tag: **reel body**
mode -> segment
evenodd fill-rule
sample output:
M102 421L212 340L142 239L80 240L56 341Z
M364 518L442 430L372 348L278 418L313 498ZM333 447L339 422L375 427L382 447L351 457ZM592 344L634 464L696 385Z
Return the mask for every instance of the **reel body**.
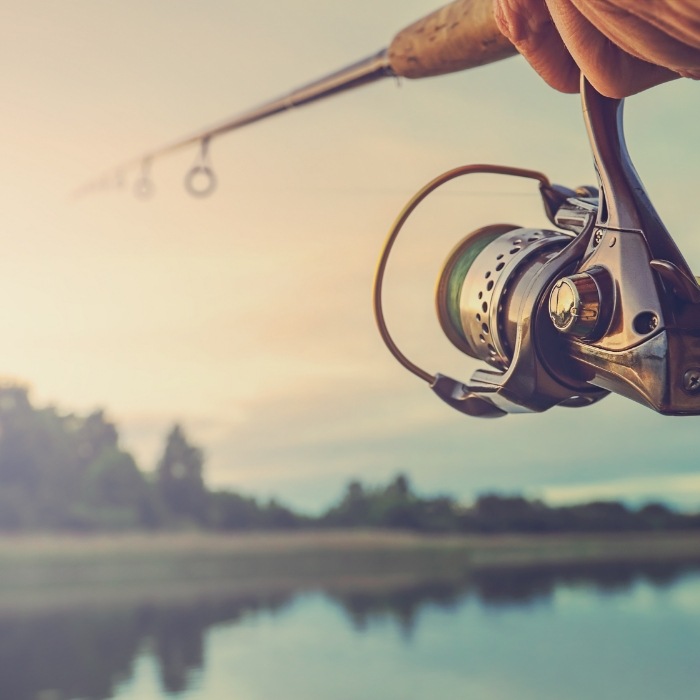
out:
M582 84L583 110L600 186L572 190L551 184L541 173L493 166L471 166L447 173L422 189L398 217L380 261L375 288L375 310L381 334L395 357L406 367L426 381L444 401L466 414L492 418L515 412L543 411L556 405L574 407L592 404L614 391L667 415L700 415L700 287L649 200L629 158L622 130L622 101L602 97L584 80ZM437 284L436 305L441 327L453 345L466 354L485 362L488 368L477 370L468 383L425 372L406 359L388 335L381 307L381 288L384 268L396 235L419 202L444 182L470 172L494 172L538 179L547 217L559 230L531 229L508 224L489 225L470 234L457 245L447 259Z

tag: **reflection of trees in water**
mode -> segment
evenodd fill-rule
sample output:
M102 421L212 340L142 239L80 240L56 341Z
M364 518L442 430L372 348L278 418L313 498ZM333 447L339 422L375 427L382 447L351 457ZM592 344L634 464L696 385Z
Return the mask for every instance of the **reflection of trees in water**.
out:
M212 602L208 601L185 607L162 607L145 609L144 614L148 621L145 627L145 636L152 638L153 652L158 661L163 689L169 693L177 693L187 690L192 672L204 668L204 639L206 631L215 624L234 624L248 614L263 611L274 611L286 606L292 596L276 595L245 598Z
M132 676L134 662L147 644L158 663L162 687L169 695L188 689L192 673L202 668L204 663L204 637L208 628L216 624L233 623L250 613L275 610L287 604L289 596L261 597L225 601L198 601L185 606L166 606L144 605L135 608L104 611L64 611L39 615L5 615L0 618L0 698L11 700L36 700L42 691L57 691L57 698L79 698L87 700L100 700L112 697L117 687Z
M36 618L4 618L0 620L0 696L17 700L34 700L41 690L60 689L60 697L109 698L115 684L130 676L133 662L143 633L136 612L125 614L94 613L88 616L81 614L55 613Z
M131 677L135 660L144 649L150 649L158 663L163 691L168 694L177 694L188 689L194 673L204 668L204 639L209 628L218 624L234 624L250 614L279 610L293 601L294 593L240 597L229 600L201 600L177 606L147 605L116 610L56 612L30 616L0 615L0 697L15 700L35 700L42 691L55 690L57 698L80 698L96 700L112 697L119 685ZM342 606L356 629L363 630L375 620L387 619L398 624L407 637L414 631L419 611L429 605L450 610L472 597L485 606L530 605L550 598L558 586L587 587L606 595L624 592L643 579L657 586L668 586L688 572L700 570L700 565L660 564L579 566L527 568L499 568L477 571L462 580L426 583L394 588L327 594L330 599Z
M330 598L340 604L348 615L354 628L360 631L366 630L372 621L389 618L397 621L404 636L408 639L414 631L419 610L428 604L446 609L453 609L461 602L469 585L466 581L452 582L443 581L418 584L400 589L381 592L363 591L339 594L328 594Z
M384 593L360 592L329 596L343 607L355 628L362 631L372 622L384 618L394 619L408 638L415 628L419 611L428 605L446 610L453 609L470 597L475 597L481 605L497 607L530 605L550 599L557 587L584 587L595 590L604 595L627 591L638 582L645 581L659 587L670 585L686 573L700 570L700 564L676 563L603 563L595 565L561 565L545 567L497 567L475 571L460 581L427 582Z
M700 564L664 563L602 563L595 565L559 565L555 567L520 568L495 568L474 572L469 585L482 604L498 606L531 604L551 598L557 587L585 587L606 595L627 591L638 582L645 581L659 587L669 585L688 572L700 569Z

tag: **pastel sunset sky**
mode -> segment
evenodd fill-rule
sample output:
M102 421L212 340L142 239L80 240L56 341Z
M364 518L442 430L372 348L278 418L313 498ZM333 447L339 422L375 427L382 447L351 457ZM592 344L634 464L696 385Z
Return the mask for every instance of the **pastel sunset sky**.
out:
M125 186L75 200L70 192L114 164L260 103L377 51L401 28L437 7L428 0L331 2L287 0L257 3L234 0L149 0L116 2L29 0L0 6L0 92L3 96L0 229L1 375L31 384L35 402L79 413L103 406L145 468L153 467L165 432L177 420L207 453L207 481L311 510L327 505L351 477L378 484L403 470L424 493L450 492L466 500L483 491L525 492L559 502L593 497L664 498L700 507L699 418L665 418L622 398L610 397L594 407L484 421L464 418L443 404L392 360L375 331L369 294L376 260L389 224L413 192L443 170L467 163L497 163L542 170L555 182L571 186L596 182L577 97L553 92L518 58L460 74L400 84L387 80L216 139L210 148L220 187L211 199L193 199L182 189L183 176L198 154L194 148L154 163L155 197L144 203L131 194L132 171ZM428 202L407 227L386 280L387 316L405 353L427 368L467 379L476 365L444 339L433 310L433 287L444 258L459 239L480 225L506 221L528 226L547 226L534 186L491 176L454 184ZM627 139L634 162L668 228L694 268L700 271L700 232L694 212L698 185L700 85L680 80L627 100Z

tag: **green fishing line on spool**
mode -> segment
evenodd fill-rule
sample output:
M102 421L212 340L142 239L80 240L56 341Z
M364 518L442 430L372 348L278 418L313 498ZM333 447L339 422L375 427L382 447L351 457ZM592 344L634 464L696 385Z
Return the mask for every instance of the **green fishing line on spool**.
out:
M441 277L440 287L444 290L444 300L438 299L438 305L443 307L447 314L451 327L458 336L468 343L461 321L460 299L465 279L471 267L478 256L486 246L503 233L503 229L499 227L495 230L482 230L473 233L459 243L450 255ZM445 276L448 277L444 283Z

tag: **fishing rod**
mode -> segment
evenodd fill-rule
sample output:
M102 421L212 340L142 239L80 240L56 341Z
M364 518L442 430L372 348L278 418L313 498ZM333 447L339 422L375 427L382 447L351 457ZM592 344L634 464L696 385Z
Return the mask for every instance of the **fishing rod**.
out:
M141 170L134 184L134 193L143 198L150 196L154 189L151 177L151 166L156 159L196 144L201 145L198 157L185 178L185 187L190 194L201 197L209 196L216 189L217 181L209 159L209 144L215 138L283 112L389 77L415 79L440 75L472 68L503 59L516 54L515 48L498 30L493 14L492 0L455 0L400 31L383 50L263 104L142 154L117 166L79 189L75 195L83 195L124 181L126 171Z
M700 286L652 204L635 169L625 143L622 117L624 101L604 97L581 77L582 110L599 185L571 188L552 184L545 174L532 170L494 165L468 165L449 171L429 182L409 201L392 226L379 259L373 293L375 319L384 344L403 367L422 380L447 404L468 416L497 417L520 412L542 412L555 406L576 407L592 405L613 391L666 415L700 415ZM404 225L419 204L444 183L477 172L536 180L546 215L556 229L531 228L503 223L483 227L463 238L448 256L437 281L436 303L438 318L444 334L459 351L486 364L467 383L423 369L408 359L391 336L383 310L383 281L391 251ZM260 106L128 161L83 189L103 186L130 167L142 168L134 189L143 197L151 193L150 166L155 159L199 142L200 155L184 181L193 196L210 195L217 182L208 160L210 140L279 113L387 77L422 78L467 69L514 55L515 48L500 34L493 17L492 0L456 0L399 32L385 50Z

